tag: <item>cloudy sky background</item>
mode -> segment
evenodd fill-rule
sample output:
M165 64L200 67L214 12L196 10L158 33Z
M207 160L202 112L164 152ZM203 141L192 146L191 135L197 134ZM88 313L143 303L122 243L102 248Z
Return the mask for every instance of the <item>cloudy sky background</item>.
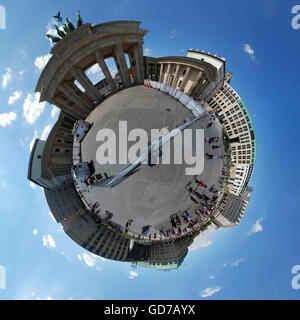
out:
M32 0L25 1L3 0L0 5L5 6L7 13L6 30L0 30L0 219L0 265L6 269L5 289L0 289L0 299L256 299L299 299L300 291L292 288L292 266L300 265L299 232L300 185L299 180L299 131L298 127L300 92L299 69L300 30L293 30L291 25L293 1L258 0L252 1L173 1L171 6L167 1L147 1L120 0L116 1L58 1L44 2ZM45 37L45 32L51 32L52 16L59 10L74 22L77 8L81 10L83 21L94 24L114 20L138 20L142 22L141 27L150 30L144 39L144 54L152 56L185 55L188 48L205 50L226 58L226 68L233 73L232 85L245 101L253 118L258 144L257 162L251 184L254 188L247 211L240 225L229 230L207 231L197 238L181 268L168 272L139 268L133 269L129 263L114 262L96 257L73 243L54 220L49 211L42 189L26 181L28 161L33 140L37 137L46 139L58 116L58 109L47 103L38 103L39 97L35 92L35 86L42 70L50 56L51 45ZM89 74L94 81L102 77L98 67L89 69ZM108 61L111 71L116 72L113 63Z

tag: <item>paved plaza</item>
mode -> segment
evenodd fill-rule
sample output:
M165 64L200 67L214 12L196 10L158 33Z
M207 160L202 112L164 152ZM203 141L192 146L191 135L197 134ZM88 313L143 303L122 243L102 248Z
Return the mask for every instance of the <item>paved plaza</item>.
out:
M192 217L197 206L190 198L190 194L185 186L194 180L194 176L186 175L185 171L187 164L178 165L171 162L171 164L158 164L151 167L146 164L142 164L139 171L128 177L113 188L105 188L96 184L88 191L83 194L86 201L91 205L98 201L100 205L101 214L102 218L107 210L113 214L112 221L124 227L128 220L133 219L129 231L140 235L143 226L150 226L150 234L156 233L162 228L171 228L170 215L188 210ZM118 134L119 121L127 120L128 132L135 128L142 128L150 135L150 129L168 128L169 131L194 118L193 114L183 105L172 97L155 89L142 86L135 86L119 92L103 101L99 106L90 113L86 120L93 124L81 144L81 154L83 162L93 161L96 173L105 173L109 176L113 176L127 165L113 164L100 165L96 158L96 152L101 143L95 140L97 133L100 129L109 128ZM224 159L209 160L205 158L204 163L204 172L196 177L209 187L205 189L198 186L197 192L204 192L210 197L208 189L212 186L220 190L218 183L219 178L222 174L222 169L224 165ZM214 151L208 143L201 141L204 146L204 153L223 155L224 151L222 141L222 126L218 123L208 129L209 116L195 122L190 128L194 130L203 128L205 137L219 136L219 142L214 144L222 146ZM174 149L171 142L171 161L173 158ZM136 142L128 143L128 148ZM195 147L195 139L193 139L193 147ZM193 187L197 185L193 182Z

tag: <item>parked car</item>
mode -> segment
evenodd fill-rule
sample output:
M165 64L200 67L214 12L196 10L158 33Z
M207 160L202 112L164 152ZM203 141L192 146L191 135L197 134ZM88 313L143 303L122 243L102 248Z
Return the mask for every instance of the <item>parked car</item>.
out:
M83 162L75 165L71 168L71 171L73 179L78 181L79 182L84 182L88 179L91 174L90 164L87 162Z
M88 131L90 129L91 125L90 123L84 120L77 120L74 125L73 128L72 133L74 137L77 142L81 142Z

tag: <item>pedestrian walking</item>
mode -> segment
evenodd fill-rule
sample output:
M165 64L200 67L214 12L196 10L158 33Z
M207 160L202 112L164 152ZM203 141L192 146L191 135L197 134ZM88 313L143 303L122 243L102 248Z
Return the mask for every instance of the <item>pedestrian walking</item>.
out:
M195 181L198 185L202 187L207 188L207 185L203 183L203 182L196 179L195 180Z
M208 159L217 159L218 157L218 155L216 154L210 154L206 153L207 160Z

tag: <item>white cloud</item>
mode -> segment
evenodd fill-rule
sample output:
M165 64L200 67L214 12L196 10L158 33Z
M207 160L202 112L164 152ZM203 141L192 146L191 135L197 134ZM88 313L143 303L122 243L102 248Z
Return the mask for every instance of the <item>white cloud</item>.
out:
M6 181L2 181L2 182L1 184L4 189L6 186Z
M201 293L200 291L200 296L204 298L208 297L213 295L221 290L221 287L219 286L214 286L216 287L211 287L204 289Z
M51 34L49 35L57 36L57 34L55 28L54 29L53 24L57 23L56 22L53 18L48 24L46 30L46 34Z
M118 72L116 69L109 69L110 72L112 77L114 78L115 76Z
M101 72L102 74L102 72L98 64L94 64L93 66L88 69L87 74L87 75L94 74Z
M8 104L12 104L16 102L16 101L20 99L22 92L20 91L15 91L12 96L10 96L8 100Z
M33 124L41 114L45 108L46 102L39 102L40 96L38 92L34 94L36 95L28 94L23 104L23 114L26 119L28 123Z
M57 22L55 19L51 19L51 20L48 24L46 28L46 30L45 37L47 33L48 34L49 34L56 37L58 36L56 30L53 26L53 25L58 23ZM51 40L46 37L46 38L49 42L51 46L53 45L51 41ZM61 26L63 25L59 26L59 29L63 31L63 26Z
M38 137L38 133L37 130L34 130L34 134L29 146L30 148L30 152L32 150L35 139L39 138Z
M92 267L94 266L96 262L96 258L94 256L84 253L83 252L82 257L87 266Z
M128 278L133 279L137 277L138 275L139 274L135 271L129 271L129 275Z
M10 67L6 68L6 72L2 75L2 88L5 89L10 81L11 81L12 77L12 72L10 68L8 68Z
M34 183L31 181L29 181L29 185L32 189L36 189L36 187L35 183Z
M147 56L151 55L152 51L150 48L146 47L145 49L144 47L144 55Z
M12 121L16 120L17 114L14 112L10 112L8 113L4 113L0 114L0 126L5 127L8 125L10 125Z
M57 222L56 221L51 211L47 212L49 213L49 215L53 220L53 221Z
M214 280L216 278L212 275L211 275L208 277L212 280Z
M251 60L255 60L255 58L254 51L249 44L244 44L244 52L246 52L249 56Z
M18 72L21 77L24 73L24 70L21 70Z
M39 71L42 71L45 66L49 60L52 56L50 53L48 54L47 54L43 56L36 57L35 61L34 62L35 66L37 67Z
M59 112L59 108L58 108L55 106L54 105L51 111L51 117L54 118L55 118L56 114Z
M80 83L79 83L76 79L74 83L79 89L80 90L83 92L85 92L85 90Z
M231 264L231 267L236 267L242 262L246 259L243 258L239 258L241 259L238 259Z
M50 125L46 125L44 128L40 139L42 140L46 140L51 130L51 125L49 124Z
M35 235L38 235L38 230L35 228L34 228L32 233Z
M80 254L77 255L77 256L80 261L82 260L82 258Z
M49 235L44 235L42 239L43 243L43 245L49 248L52 248L56 247L56 244L52 236L53 235L47 234Z
M212 243L212 242L208 237L215 233L216 230L211 227L209 227L204 231L203 231L196 237L191 245L190 244L189 250L191 251L196 250L203 247L207 247L213 244Z
M177 36L177 31L174 29L172 29L169 33L169 38L172 39L176 36Z
M263 229L262 225L261 224L262 218L258 219L252 227L251 231L250 229L250 234L253 233L261 232Z

